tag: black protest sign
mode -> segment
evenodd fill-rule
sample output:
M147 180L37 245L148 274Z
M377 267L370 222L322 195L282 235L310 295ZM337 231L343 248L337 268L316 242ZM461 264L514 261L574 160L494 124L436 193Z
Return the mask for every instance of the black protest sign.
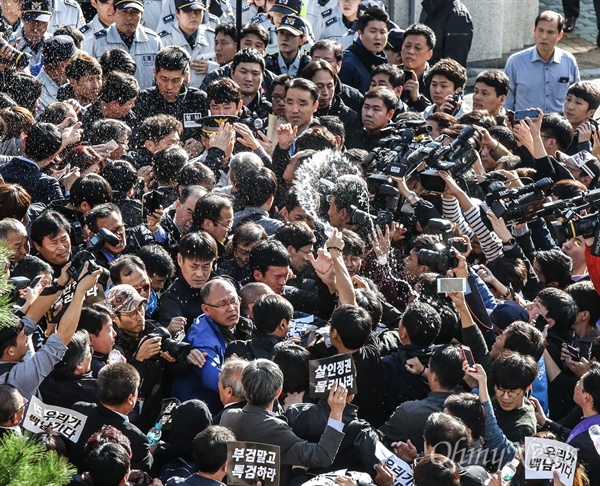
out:
M309 396L317 398L327 398L329 395L329 390L333 387L335 383L340 383L345 385L349 394L355 394L357 390L355 371L351 352L327 358L309 361Z
M244 486L256 485L259 481L262 486L279 486L280 458L280 450L279 446L251 442L239 441L228 443L227 458L227 484L231 486L239 485Z

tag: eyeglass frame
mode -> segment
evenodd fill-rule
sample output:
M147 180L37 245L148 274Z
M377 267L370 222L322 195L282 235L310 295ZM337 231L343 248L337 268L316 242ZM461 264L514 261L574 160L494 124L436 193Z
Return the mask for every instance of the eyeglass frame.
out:
M501 393L500 397L506 396L512 399L517 398L520 394L525 392L525 390L520 388L515 390L505 389L495 386L496 391Z
M227 307L232 305L239 306L241 303L241 299L238 295L228 301L215 305L216 304L211 304L204 302L204 305L218 309L223 309Z

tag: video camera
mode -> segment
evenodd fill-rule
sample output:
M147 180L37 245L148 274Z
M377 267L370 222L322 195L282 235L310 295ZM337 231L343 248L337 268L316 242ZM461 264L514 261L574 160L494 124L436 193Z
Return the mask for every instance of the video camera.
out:
M371 212L364 211L359 209L354 205L350 205L351 211L350 216L352 221L356 224L367 224L373 228L378 225L384 232L386 225L391 225L398 206L399 196L399 191L393 184L392 179L383 173L369 175L367 179L368 193L374 196L369 205Z
M546 196L546 192L553 186L553 182L551 178L544 178L531 184L516 188L507 187L501 182L494 182L489 185L486 197L486 203L494 214L499 218L503 218L507 224L518 224L523 223L537 219L539 211L543 208Z
M113 233L106 229L102 228L88 241L84 248L78 251L73 257L71 266L68 271L68 273L74 280L78 280L79 276L83 269L85 262L89 262L88 268L88 272L91 273L101 268L96 262L96 259L93 253L99 251L107 243L114 246L118 245L120 243L120 239Z
M453 236L452 229L450 221L439 218L432 218L428 224L428 228L440 237L440 243L436 243L436 250L431 250L423 249L418 251L418 263L429 267L433 272L445 275L448 270L458 266L458 260L456 256L456 252L467 252L468 246L464 239Z
M466 126L454 141L449 145L442 145L440 137L434 141L420 148L408 157L408 162L418 165L424 160L429 167L419 174L419 180L424 189L434 192L443 192L446 186L445 181L439 177L439 171L445 171L451 174L455 180L462 177L472 166L476 162L478 157L474 138L475 130L473 126Z

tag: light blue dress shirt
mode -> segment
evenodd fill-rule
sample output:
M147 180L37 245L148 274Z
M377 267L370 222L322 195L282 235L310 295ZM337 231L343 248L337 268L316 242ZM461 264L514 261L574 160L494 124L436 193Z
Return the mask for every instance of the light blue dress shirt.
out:
M505 71L510 81L510 88L503 108L514 111L526 110L530 108L541 108L544 113L562 112L567 90L570 85L580 80L579 70L574 56L568 52L556 47L552 59L547 63L542 60L535 46L510 56L505 67Z

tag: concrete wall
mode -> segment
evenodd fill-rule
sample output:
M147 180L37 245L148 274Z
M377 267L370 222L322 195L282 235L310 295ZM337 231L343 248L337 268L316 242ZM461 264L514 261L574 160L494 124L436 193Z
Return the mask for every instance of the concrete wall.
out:
M520 49L533 43L533 23L539 8L539 0L462 0L469 10L473 19L474 27L474 38L469 58L469 62L499 59L510 52ZM389 8L394 20L404 29L414 21L409 14L413 5L414 17L418 20L421 10L420 0L387 0Z

